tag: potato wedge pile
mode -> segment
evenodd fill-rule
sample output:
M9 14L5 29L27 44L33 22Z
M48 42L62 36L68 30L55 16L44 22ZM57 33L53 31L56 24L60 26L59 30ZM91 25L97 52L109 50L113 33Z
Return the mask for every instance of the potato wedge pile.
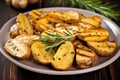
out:
M7 52L12 56L15 58L23 60L31 57L38 63L45 65L50 65L56 70L69 70L73 64L73 62L78 69L91 67L95 65L98 62L99 56L103 56L101 57L112 55L116 49L117 45L116 41L110 41L109 39L109 35L110 37L109 31L101 27L102 20L100 16L96 16L96 15L87 17L84 15L75 11L67 11L63 12L57 11L47 11L49 12L42 10L34 10L30 11L28 16L22 13L19 13L16 20L15 24L11 27L9 33L10 39L5 43L4 47Z

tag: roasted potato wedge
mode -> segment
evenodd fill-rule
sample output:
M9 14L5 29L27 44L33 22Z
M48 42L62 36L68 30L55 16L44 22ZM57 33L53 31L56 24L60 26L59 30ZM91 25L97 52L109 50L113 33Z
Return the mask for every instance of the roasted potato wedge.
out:
M14 38L19 35L18 30L18 28L16 24L14 24L10 29L9 34L10 38Z
M72 43L75 49L76 49L77 45L83 44L83 43L80 39L76 39L72 41Z
M18 59L28 59L30 57L31 53L30 47L29 47L20 41L18 41L14 39L10 39L5 43L4 47L7 52L12 56Z
M69 40L71 41L75 40L76 36L75 36L79 31L80 30L78 26L71 25L62 23L60 23L56 24L56 26L55 31L59 33L64 34L66 36L68 35L65 33L69 33L68 32L74 36Z
M52 64L53 67L57 70L68 70L71 66L73 62L75 53L73 45L70 41L67 41L61 45L58 49L53 59L51 64Z
M66 28L71 34L75 34L79 32L80 28L78 26L66 24L62 23L58 23L57 25L56 23L56 28L55 28L57 32L61 32L62 33L66 32Z
M66 28L62 27L58 27L55 29L58 34L62 34L64 37L68 35L65 33L69 33L66 31ZM70 34L75 35L75 31L71 29L72 30L69 30ZM74 37L71 37L70 41L71 41L75 40L76 36L72 36ZM67 29L67 30L68 30L68 29Z
M36 61L39 63L44 64L50 64L53 59L53 57L55 53L53 50L49 51L47 51L45 50L46 44L43 43L39 41L40 42L34 42L31 47L33 57L35 60Z
M43 10L37 9L35 10L31 10L29 13L29 18L31 25L35 26L34 25L34 21L38 19L47 15L47 12Z
M80 19L85 18L85 16L81 13L79 13L79 19L82 20Z
M64 23L62 22L64 21L60 20L47 16L47 20L52 23Z
M27 46L31 46L35 39L38 39L40 37L38 35L34 35L24 34L22 35L20 35L15 38L14 39L23 43L27 45Z
M97 28L90 24L82 22L78 22L80 23L74 23L71 25L77 26L79 29L78 33L79 32L83 32L89 30L97 29Z
M79 45L77 45L76 50L76 63L78 68L87 68L92 66L96 64L98 60L98 57L95 52L91 49L81 44Z
M97 29L93 30L89 30L82 32L78 34L78 38L84 41L103 41L108 40L109 36L109 32L107 30L103 29Z
M89 16L91 17L86 17L81 19L81 22L83 22L87 24L87 23L92 25L97 28L100 28L102 20L99 16Z
M43 17L47 15L47 14L48 13L43 10L38 9L34 10L31 10L29 13L29 19L32 20L39 19L37 18Z
M54 11L50 11L49 13L48 11L48 16L52 18L53 18L64 21L69 23L73 22L77 22L75 21L79 20L79 15L76 11L72 11L60 12Z
M103 56L108 56L113 54L117 46L117 43L114 41L104 41L102 42L87 42L88 46L92 48L98 55Z
M17 15L17 25L19 34L33 34L33 28L30 23L27 17L27 16L22 13L19 13L18 17Z
M43 40L48 42L51 43L51 42L53 43L58 39L55 38L51 38L56 36L52 36L55 35L62 37L65 37L66 35L62 33L58 32L54 30L46 30L41 33L41 38L47 37L47 39Z
M49 20L48 22L47 17L42 17L42 18L35 20L34 23L35 29L39 31L40 32L44 31L48 29L54 29L53 25L49 23Z

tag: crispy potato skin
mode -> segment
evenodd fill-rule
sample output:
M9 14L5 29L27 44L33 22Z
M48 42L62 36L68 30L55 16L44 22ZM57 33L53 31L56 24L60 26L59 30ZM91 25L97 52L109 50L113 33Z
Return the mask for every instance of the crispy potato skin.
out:
M33 40L40 37L37 35L21 34L23 35L20 35L14 38L15 39L10 39L5 43L4 47L9 54L16 58L21 59L28 59L30 56L31 55L31 51L30 47L34 41Z
M27 16L22 13L18 13L20 14L17 16L17 25L19 34L33 34L33 28L30 23L30 22L27 17Z
M46 17L49 22L58 23L64 23L64 21L60 20L47 16L48 17Z
M117 43L114 41L105 41L103 42L87 42L88 46L92 48L90 49L93 49L98 55L103 56L108 56L113 54L117 46Z
M5 43L4 47L7 52L12 56L18 59L28 59L29 58L31 54L31 50L30 47L29 47L23 43L14 39L10 39Z
M45 49L46 44L44 44L41 42L34 42L31 47L32 53L32 55L36 62L37 60L38 63L45 64L50 64L52 60L55 53L54 51L48 51L48 53Z
M73 11L60 12L54 11L50 11L49 13L48 11L48 16L52 18L53 18L64 21L69 23L74 22L75 22L80 19L79 14L77 12Z
M86 17L81 19L81 22L87 23L92 25L97 28L101 28L100 27L102 20L99 16L89 16L91 17Z
M10 38L14 38L19 35L18 30L18 28L16 24L14 24L10 29L9 34Z
M54 29L53 25L49 23L48 19L46 18L48 17L42 17L40 18L36 20L35 20L33 25L36 27L34 28L40 32L42 32L49 29Z
M66 41L65 43L60 46L55 55L53 59L51 64L52 64L53 67L57 70L68 70L71 66L73 62L75 53L74 48L71 42L70 41Z
M47 12L43 10L35 9L37 10L31 10L29 13L29 19L33 21L34 20L38 19L39 17L43 17L47 15Z
M14 39L23 43L27 45L27 46L31 46L35 39L38 39L40 37L37 35L33 35L27 34L24 34L20 35L15 38Z
M77 44L76 51L76 63L78 68L87 68L92 66L96 64L98 60L98 57L95 52L91 49L87 47L82 44L78 45Z
M99 29L90 24L82 22L77 22L79 23L73 23L72 25L79 27L79 31L77 32L83 32L89 30Z
M78 38L84 41L103 41L108 40L109 36L109 32L107 30L103 29L94 29L92 30L87 30L78 34Z
M72 43L74 47L75 50L77 46L82 44L84 43L80 40L78 39L74 39L76 40L72 41Z

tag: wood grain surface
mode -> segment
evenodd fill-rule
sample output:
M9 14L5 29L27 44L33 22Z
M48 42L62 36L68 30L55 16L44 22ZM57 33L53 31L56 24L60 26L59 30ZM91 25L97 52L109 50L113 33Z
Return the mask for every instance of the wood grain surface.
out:
M60 76L52 75L40 74L26 70L19 67L14 64L8 60L0 53L0 80L120 80L120 58L119 58L114 62L108 66L102 69L92 72L78 75L74 75ZM0 30L4 24L10 19L15 16L18 15L19 12L24 12L34 9L48 7L53 7L54 5L55 4L50 4L49 0L43 0L42 4L42 6L40 2L34 5L31 5L24 10L17 10L13 8L6 5L5 0L0 0ZM120 1L118 0L102 0L105 2L111 2L111 4L118 4L118 7L115 9L118 11L120 11ZM120 26L120 18L118 21L114 21L116 24Z

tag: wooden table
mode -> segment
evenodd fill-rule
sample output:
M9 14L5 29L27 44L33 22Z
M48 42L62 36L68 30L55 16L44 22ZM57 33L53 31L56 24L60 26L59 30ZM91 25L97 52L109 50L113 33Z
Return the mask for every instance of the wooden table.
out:
M120 80L120 58L115 61L115 62L104 68L93 72L77 75L73 75L61 76L52 75L40 74L29 71L28 71L17 66L11 62L9 61L0 53L0 80L51 80L49 79L54 80ZM0 30L4 24L10 19L15 16L20 12L24 12L34 9L42 7L42 8L47 7L55 6L52 3L52 5L48 2L51 0L43 0L42 5L39 4L41 3L38 3L35 5L30 6L24 10L17 10L13 8L6 5L5 0L0 0ZM120 1L118 0L102 0L106 2L108 1L114 4L118 4L119 6L115 9L119 11L120 11ZM120 18L118 21L116 21L114 22L120 26Z

